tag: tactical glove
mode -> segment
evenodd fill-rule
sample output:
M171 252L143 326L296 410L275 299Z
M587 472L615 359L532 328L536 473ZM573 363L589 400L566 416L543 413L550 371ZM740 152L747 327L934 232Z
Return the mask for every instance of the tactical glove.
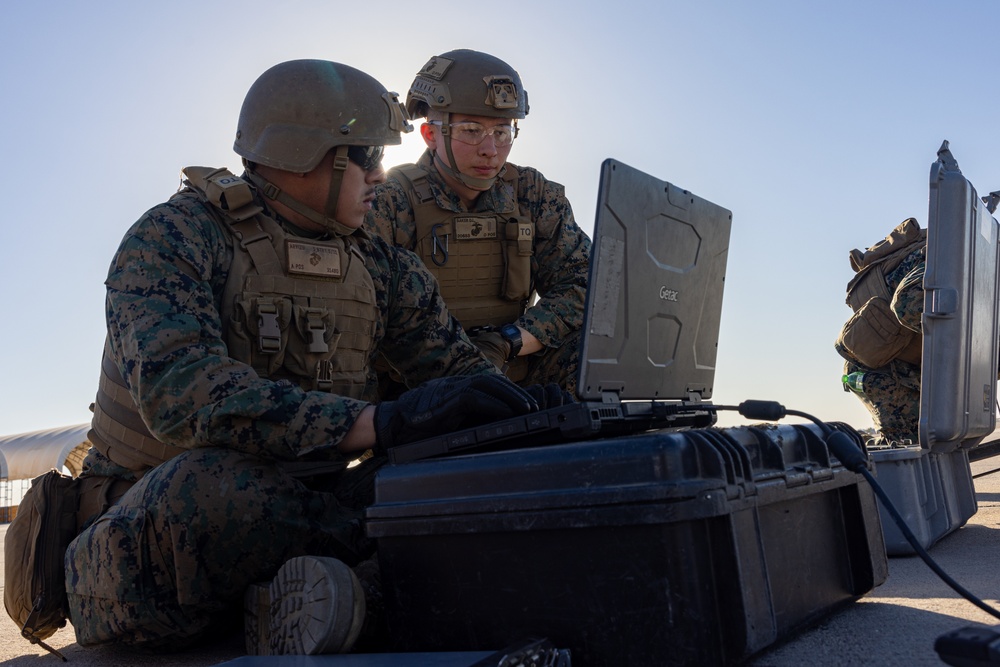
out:
M504 369L507 365L511 350L511 346L498 331L481 331L476 333L470 334L470 339L480 350L484 355L490 361L499 369Z
M379 403L375 408L376 454L384 454L390 447L453 431L539 410L535 396L499 374L469 376L454 376L435 379L405 392L396 400Z

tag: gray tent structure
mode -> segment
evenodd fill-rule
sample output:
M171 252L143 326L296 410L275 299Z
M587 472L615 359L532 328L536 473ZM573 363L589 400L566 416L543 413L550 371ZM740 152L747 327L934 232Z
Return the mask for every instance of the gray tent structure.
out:
M74 476L78 476L81 471L83 459L91 445L86 436L91 424L87 423L78 425L62 427L10 436L0 436L0 480L31 479L52 469L61 470L64 466Z
M17 505L30 485L30 480L52 469L61 470L65 469L75 477L82 471L83 460L90 446L86 436L91 424L87 423L9 436L0 436L0 522L10 521L15 514Z

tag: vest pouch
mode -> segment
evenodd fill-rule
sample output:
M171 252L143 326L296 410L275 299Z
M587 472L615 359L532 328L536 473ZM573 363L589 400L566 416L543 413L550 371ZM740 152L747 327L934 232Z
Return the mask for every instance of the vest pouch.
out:
M501 289L500 297L513 301L524 301L528 299L532 291L531 270L531 260L533 252L534 230L533 222L512 218L506 224L506 242L504 249L506 256L506 269Z
M251 358L251 353L253 349L250 336L241 304L237 304L237 307L233 309L232 315L227 318L228 322L226 341L229 355L234 359L247 360Z
M911 346L917 334L901 325L886 300L880 297L871 297L845 324L835 346L838 352L847 359L871 368L879 368L898 358L903 351Z
M241 334L250 352L249 356L245 357L258 372L268 377L274 377L283 364L288 343L290 325L292 318L292 305L288 300L277 297L266 297L254 296L237 302L233 319L242 322Z
M284 365L285 371L302 378L312 378L314 384L309 388L329 392L333 386L331 376L333 365L332 360L339 347L342 333L335 327L336 314L328 309L292 304L292 317L293 325L289 333L291 339L286 349Z

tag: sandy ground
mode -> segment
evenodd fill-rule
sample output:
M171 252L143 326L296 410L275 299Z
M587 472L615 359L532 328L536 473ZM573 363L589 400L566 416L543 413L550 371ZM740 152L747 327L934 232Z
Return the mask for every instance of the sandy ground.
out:
M920 666L942 664L932 646L939 635L973 623L996 625L1000 622L951 591L918 557L890 558L888 581L874 591L782 645L773 647L750 662L753 667L876 665ZM1000 596L1000 472L1000 456L972 464L979 509L967 525L938 541L929 551L939 564L962 585L996 607ZM66 655L71 664L79 666L179 666L196 667L222 664L235 660L234 667L271 665L306 666L376 664L362 656L274 659L238 659L242 654L242 636L220 637L216 645L175 655L149 655L110 649L84 649L77 645L71 628L65 628L52 637L49 642ZM4 615L0 620L0 665L43 667L61 664L55 657L23 640L13 622ZM415 665L446 664L429 659L404 663ZM377 664L399 664L403 662L386 662L384 655ZM5 525L0 526L0 538L6 533Z

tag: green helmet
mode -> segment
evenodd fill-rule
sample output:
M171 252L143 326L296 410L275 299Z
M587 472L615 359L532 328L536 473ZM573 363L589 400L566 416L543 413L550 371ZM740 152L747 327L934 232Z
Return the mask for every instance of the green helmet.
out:
M347 65L321 60L293 60L275 65L262 74L251 87L245 98L238 121L234 151L248 161L287 171L303 173L313 170L331 149L337 146L375 146L400 144L400 132L412 130L395 93L390 92L370 75Z
M406 103L406 109L411 118L426 117L429 109L436 109L451 113L518 119L523 119L528 113L528 98L517 72L505 62L488 54L466 49L459 49L432 57L417 74L408 92Z

